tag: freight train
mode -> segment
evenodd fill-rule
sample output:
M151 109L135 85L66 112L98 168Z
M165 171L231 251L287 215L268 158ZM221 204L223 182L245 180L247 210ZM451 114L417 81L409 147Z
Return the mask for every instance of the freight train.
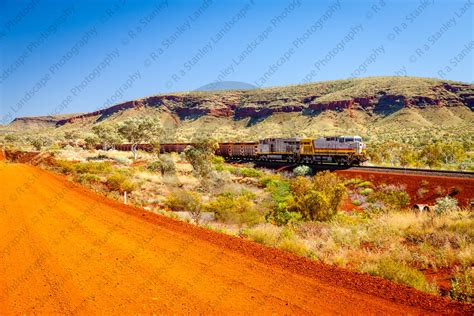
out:
M267 138L259 140L259 142L243 142L219 143L216 154L223 157L227 160L259 161L276 162L276 161L294 163L321 164L358 165L367 160L366 147L360 136L330 136L315 139L309 138ZM167 153L174 152L181 153L189 146L193 143L169 143L160 145L160 153ZM132 150L132 144L118 144L113 147L118 150L123 150L127 151ZM137 144L136 149L147 151L152 151L152 146L148 144Z

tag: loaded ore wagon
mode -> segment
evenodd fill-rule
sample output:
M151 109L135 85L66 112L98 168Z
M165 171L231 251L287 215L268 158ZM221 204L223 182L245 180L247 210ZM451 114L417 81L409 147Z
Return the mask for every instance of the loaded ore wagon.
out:
M216 154L228 159L254 160L256 158L257 150L257 143L251 142L247 142L245 143L220 143Z

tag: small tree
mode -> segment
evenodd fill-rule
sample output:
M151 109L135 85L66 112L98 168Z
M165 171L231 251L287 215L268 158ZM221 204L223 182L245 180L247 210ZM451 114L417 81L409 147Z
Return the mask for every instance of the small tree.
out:
M292 180L290 184L290 188L293 196L293 200L290 207L301 214L303 218L309 220L326 221L331 219L338 211L346 194L346 189L342 181L334 174L328 171L324 171L310 179L302 177L298 177Z
M155 139L151 139L149 143L151 147L151 153L155 155L157 157L159 157L161 153L161 145L160 141L157 136Z
M384 212L387 212L391 210L400 210L408 206L410 202L410 197L406 191L404 186L396 185L387 185L383 184L378 186L377 186L376 190L367 198L367 202L376 204L381 206L376 210Z
M159 157L160 169L161 174L164 175L174 175L176 172L176 166L172 157L168 155L164 155Z
M238 195L228 192L221 193L213 200L206 205L207 210L214 213L217 219L225 223L238 224L241 229L244 224L251 226L256 224L263 220L263 218L253 201L255 199L255 195L249 192L244 191Z
M100 141L97 135L93 134L89 134L84 137L84 141L88 149L94 149L96 145L97 145L101 142Z
M185 149L184 153L187 161L192 165L194 172L198 178L200 178L202 186L205 188L209 188L209 182L214 169L212 162L215 155L218 145L217 141L210 139L203 139L197 141L191 146Z
M13 143L19 140L19 136L14 134L7 134L4 138L5 141L9 143Z
M50 138L43 136L41 137L33 137L29 139L30 144L36 149L34 150L40 151L44 146L48 146L52 144L52 140Z
M442 161L442 149L443 151L441 144L437 143L433 143L435 144L430 144L425 146L421 151L420 156L429 167L435 167L439 166L441 161Z
M445 164L448 164L462 161L466 158L466 154L464 150L463 145L461 142L456 141L452 141L450 142L445 143L440 147L442 147L441 154L442 159Z
M158 158L158 160L151 162L147 167L147 169L154 172L158 172L159 171L163 176L166 175L175 175L176 173L176 166L173 159L170 155L163 155Z
M121 193L126 192L130 192L134 191L137 187L136 183L131 180L129 176L119 172L114 172L107 176L107 182L106 182L109 189L113 191L117 191Z
M473 292L473 277L470 272L470 266L465 266L461 268L456 267L454 276L451 281L451 289L450 294L451 298L455 300L462 301L470 303L472 302Z
M199 224L203 207L200 195L198 193L186 190L180 189L175 191L168 195L164 204L168 207L173 211L185 211L189 212L192 218L198 226Z
M417 161L417 153L415 149L411 146L405 146L401 149L400 156L400 165L403 166L409 166L416 165Z
M132 143L132 149L134 160L136 159L137 155L137 145L145 141L154 144L159 143L159 138L162 133L162 129L160 121L158 119L150 118L142 118L138 119L132 118L128 119L119 125L118 131L120 135L121 135L131 143Z
M446 197L436 199L436 203L434 207L434 212L435 210L436 215L440 215L454 211L458 210L458 202L455 198L448 196L444 196Z
M106 123L102 123L97 125L93 126L92 130L97 137L101 142L103 147L103 150L107 150L109 146L110 147L117 143L121 142L121 140L120 136L117 132L117 131L116 127L110 124Z

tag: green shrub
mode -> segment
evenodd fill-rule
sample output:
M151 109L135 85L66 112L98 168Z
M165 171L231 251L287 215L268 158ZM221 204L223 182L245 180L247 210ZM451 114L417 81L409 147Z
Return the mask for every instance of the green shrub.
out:
M259 180L260 185L263 187L267 188L273 184L274 183L280 181L282 181L282 176L279 174L264 174Z
M162 175L172 175L176 174L176 166L172 157L168 155L161 155L159 159L160 165L160 171Z
M306 176L311 174L312 173L312 169L308 166L304 165L300 165L293 170L293 174L296 176Z
M278 227L267 223L263 224L260 224L254 227L244 230L244 235L248 237L249 239L267 246L274 247L278 244L279 239L281 230L282 229Z
M359 206L363 203L358 199L356 199L352 201L352 204L356 206Z
M153 172L159 172L163 175L174 175L176 172L176 167L173 158L167 155L161 155L158 160L152 162L147 165L147 169Z
M54 163L57 168L59 168L60 172L64 174L70 174L74 173L75 169L74 165L76 164L70 161L60 160L56 160L55 163Z
M223 171L225 168L224 162L225 162L224 158L220 156L214 156L212 159L212 163L214 166L215 170L219 171Z
M121 193L126 192L131 192L135 190L137 186L134 182L130 180L127 176L122 173L116 171L111 174L107 176L107 185L109 189L113 191L117 191Z
M421 291L433 294L437 294L437 290L436 285L428 283L423 273L406 265L402 262L394 260L388 257L382 257L379 261L372 263L366 263L362 269L363 271L375 276L379 276L392 281L410 286Z
M341 206L343 200L346 194L346 189L343 182L335 174L325 171L318 174L310 179L302 177L298 177L291 180L291 191L293 198L290 205L291 210L295 211L301 214L304 220L328 221L336 215Z
M84 141L88 149L95 149L96 145L97 145L100 143L100 139L94 134L89 134L84 137Z
M301 256L305 256L308 255L308 249L303 240L302 240L298 238L292 234L292 235L284 237L283 235L278 245L278 248Z
M178 212L189 212L196 224L199 224L202 211L203 211L203 206L201 197L198 193L182 189L178 189L171 193L167 196L165 201L165 205L173 211Z
M296 212L290 211L287 209L287 205L283 203L280 203L275 206L275 208L266 216L266 220L277 225L285 225L298 222L302 219L302 215L300 213Z
M262 176L263 174L262 172L253 168L239 168L239 174L243 176L244 177L253 177L257 178Z
M259 243L272 247L276 247L289 252L302 256L310 254L306 245L303 240L298 237L291 229L287 227L282 229L277 226L271 225L273 224L262 224L246 230L244 231L244 235L250 239Z
M147 169L150 171L155 172L160 172L161 170L161 165L160 161L154 161L152 162L147 165Z
M33 137L29 139L30 144L36 149L34 150L40 151L43 147L51 145L54 142L50 138L43 136L40 137Z
M470 303L472 302L473 291L472 286L473 288L473 280L469 270L470 270L470 267L465 267L462 269L457 268L453 278L451 281L451 286L450 297L455 300L462 301Z
M356 185L362 181L361 179L357 178L352 178L348 180L344 183L347 185Z
M446 197L436 199L436 202L434 208L435 213L438 215L444 214L458 210L458 202L456 199L449 196L444 196Z
M372 183L369 181L362 181L364 182L359 182L361 183L357 184L357 187L361 188L364 187L368 187L372 186Z
M366 196L374 192L373 189L369 188L365 188L363 189L359 192L361 195L365 195Z
M266 188L271 194L273 205L270 212L266 216L266 220L277 225L285 225L292 222L296 222L301 220L302 216L300 213L289 210L289 205L292 203L293 199L290 189L290 185L288 181L284 179L279 176L266 176L261 179L261 182L265 184Z
M224 159L223 157L219 156L214 156L212 159L212 163L217 164L223 164L225 160Z
M83 173L85 174L81 174L76 178L78 183L84 184L89 183L100 182L101 179L97 175L88 173Z
M12 134L7 134L6 136L5 134L4 140L7 142L12 143L16 142L20 140L20 137L18 135Z
M75 164L74 167L75 172L82 174L86 173L93 174L102 174L111 172L112 168L111 164L108 162L101 162L87 161L89 162L79 163Z
M195 141L192 146L187 147L184 152L185 159L192 165L194 174L200 179L201 184L204 189L208 189L211 183L211 177L215 167L211 164L215 156L215 152L218 148L218 144L215 140L209 139L201 139Z
M252 200L256 197L248 192L243 192L239 195L229 192L224 193L220 194L212 201L206 205L206 209L211 212L213 212L218 220L226 223L242 225L245 224L251 226L256 224L262 221L262 216L255 206Z
M58 143L53 143L49 146L48 151L50 153L57 154L61 148L60 144Z
M394 185L382 185L377 188L373 194L368 197L367 202L372 203L383 202L383 207L382 211L395 210L399 210L408 206L410 201L410 198L407 192L404 191L403 187L398 186Z

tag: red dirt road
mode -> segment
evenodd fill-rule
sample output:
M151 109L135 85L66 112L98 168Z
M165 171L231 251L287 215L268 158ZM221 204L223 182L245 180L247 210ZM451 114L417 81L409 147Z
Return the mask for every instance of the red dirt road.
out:
M67 181L61 176L52 174L32 166L0 163L0 314L38 313L42 314L57 313L77 314L104 313L227 313L266 314L270 313L291 314L428 314L443 313L472 314L472 307L431 296L379 279L320 264L241 239L219 234L149 213L108 200Z

